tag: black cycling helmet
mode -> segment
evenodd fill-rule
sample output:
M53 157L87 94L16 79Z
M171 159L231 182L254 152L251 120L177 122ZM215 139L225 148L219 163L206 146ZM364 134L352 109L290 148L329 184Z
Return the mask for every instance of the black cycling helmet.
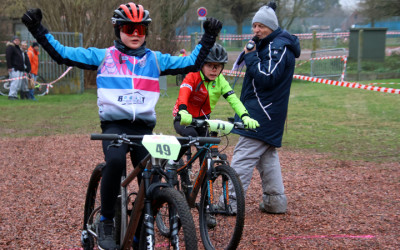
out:
M222 45L215 43L210 52L205 60L205 62L210 62L226 64L228 61L228 55L225 49Z
M149 11L144 9L142 5L138 5L134 3L130 2L126 4L121 4L118 9L114 10L114 13L111 19L113 24L116 25L120 25L126 23L138 23L142 24L147 25L153 20L150 18Z

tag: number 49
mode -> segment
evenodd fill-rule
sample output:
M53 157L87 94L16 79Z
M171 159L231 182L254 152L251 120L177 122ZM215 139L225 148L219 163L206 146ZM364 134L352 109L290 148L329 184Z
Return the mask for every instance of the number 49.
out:
M160 154L160 155L164 155L164 154L168 156L171 155L171 151L169 145L165 144L161 145L162 144L157 144L156 148L156 152Z

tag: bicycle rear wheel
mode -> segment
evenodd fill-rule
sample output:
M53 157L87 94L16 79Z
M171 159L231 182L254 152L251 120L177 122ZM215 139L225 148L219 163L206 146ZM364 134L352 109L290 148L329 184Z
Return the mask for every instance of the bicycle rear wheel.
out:
M152 203L153 215L155 216L161 208L168 213L169 223L167 226L170 230L167 237L163 236L154 225L155 219L151 220L152 222L142 227L141 232L140 249L171 249L175 245L179 245L179 248L184 249L197 249L197 240L195 227L193 219L186 201L180 192L173 188L163 188L154 191ZM152 246L148 244L147 239L149 237L154 237L155 245ZM154 236L149 232L148 227L154 228ZM177 233L176 237L170 237L176 233ZM178 224L182 225L180 231L179 228Z
M40 85L47 82L46 81L42 76L38 75L36 80L37 82L34 89L34 95L37 96L42 96L46 94L48 85Z
M215 168L216 174L215 178L211 178L207 175L203 183L199 209L199 214L200 232L203 243L206 249L236 249L238 246L241 239L244 225L245 213L245 201L243 189L241 182L235 171L230 166L224 165L220 165ZM229 193L228 183L233 186L233 190L236 194L236 209L234 202L229 200L231 197Z

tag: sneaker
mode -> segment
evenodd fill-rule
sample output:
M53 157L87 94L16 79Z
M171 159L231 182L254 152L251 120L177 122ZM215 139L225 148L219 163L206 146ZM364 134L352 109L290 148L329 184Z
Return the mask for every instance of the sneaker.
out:
M206 215L207 227L210 229L214 228L217 224L215 216L208 213Z
M8 96L8 99L11 100L19 100L19 98L14 96Z
M231 216L235 216L237 215L237 211L236 204L234 207L231 203L228 207L228 213L226 213L226 215ZM214 209L218 210L219 211L226 211L225 208L225 206L223 202L219 201L215 206L214 204Z
M287 210L281 211L274 209L276 210L270 210L272 209L267 210L265 207L265 205L263 201L262 200L259 204L259 210L262 212L272 214L283 214L287 212L285 211Z
M98 237L97 240L99 249L107 250L111 250L118 249L115 239L115 231L114 224L113 220L103 220L105 221L100 221L97 228L96 233Z

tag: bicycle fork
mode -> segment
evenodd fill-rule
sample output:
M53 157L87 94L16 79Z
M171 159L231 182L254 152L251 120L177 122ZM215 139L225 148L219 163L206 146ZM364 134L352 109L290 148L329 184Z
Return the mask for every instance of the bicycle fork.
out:
M144 223L146 235L146 248L149 249L154 249L155 245L154 226L154 219L151 207L151 201L150 196L146 195L144 207ZM150 185L151 172L146 169L145 169L143 173L143 179L145 187L146 191Z
M152 203L151 205L153 199L152 195L154 190L165 187L170 187L174 180L174 174L176 177L176 170L166 175L169 184L160 182L151 184L152 171L159 171L154 168L148 172L147 168L143 173L143 179L147 192L145 200L144 209L144 223L146 234L146 249L156 249L155 242L154 219L154 215L152 209ZM169 211L171 246L172 244L173 249L179 249L179 238L178 234L179 228L179 218L174 208L169 206L168 207Z

